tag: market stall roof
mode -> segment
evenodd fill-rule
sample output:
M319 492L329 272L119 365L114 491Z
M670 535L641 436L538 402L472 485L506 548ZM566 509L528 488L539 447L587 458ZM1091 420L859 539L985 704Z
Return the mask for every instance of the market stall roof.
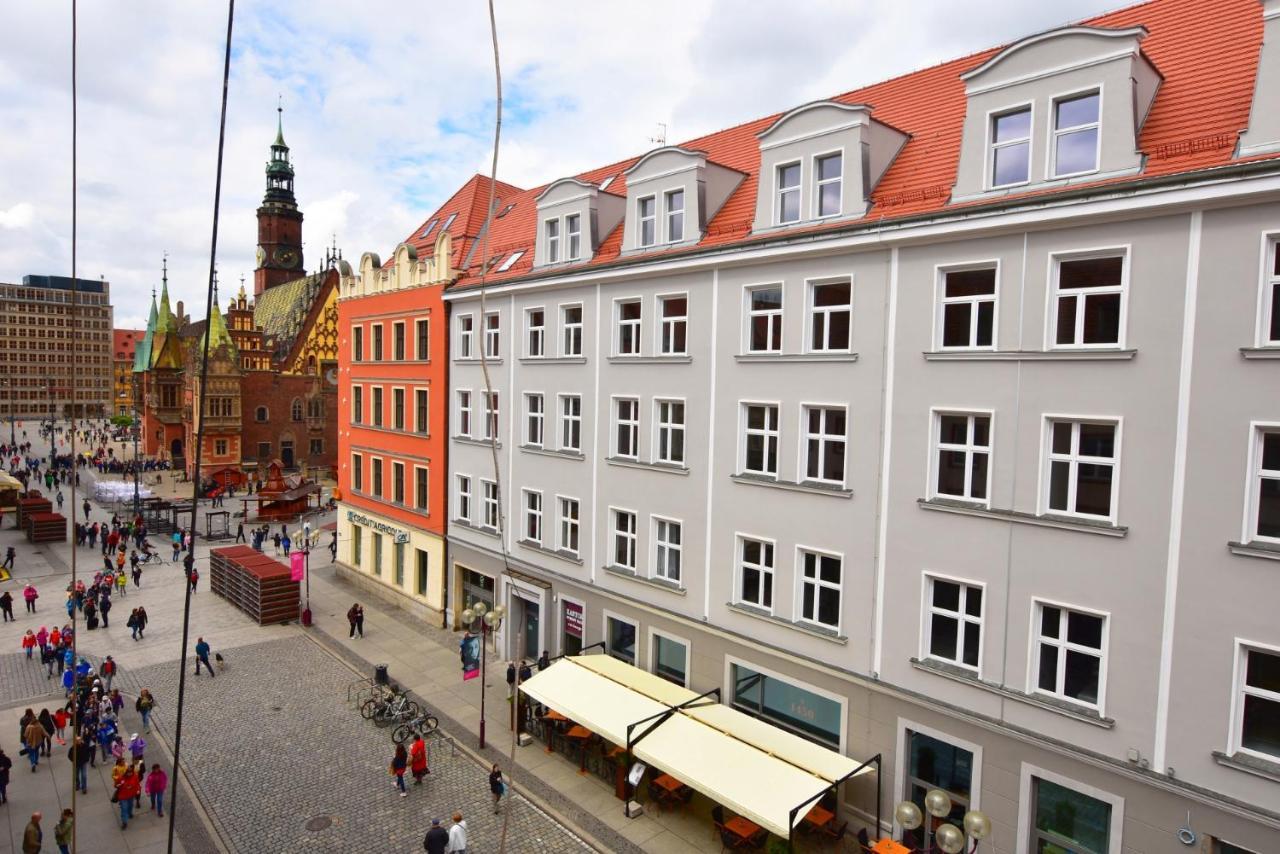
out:
M796 820L829 789L845 779L874 770L870 763L861 763L607 655L580 655L561 659L519 686L529 696L618 745L630 745L636 758L669 774L782 838L788 838Z

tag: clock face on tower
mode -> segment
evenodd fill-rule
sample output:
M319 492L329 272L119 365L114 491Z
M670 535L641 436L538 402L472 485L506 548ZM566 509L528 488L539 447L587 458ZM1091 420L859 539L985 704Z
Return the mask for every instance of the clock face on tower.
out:
M265 264L267 255L265 249L260 246L257 249L256 255L257 267L262 268Z
M299 262L299 255L295 250L285 248L276 250L274 257L275 263L279 266L288 269L293 269Z

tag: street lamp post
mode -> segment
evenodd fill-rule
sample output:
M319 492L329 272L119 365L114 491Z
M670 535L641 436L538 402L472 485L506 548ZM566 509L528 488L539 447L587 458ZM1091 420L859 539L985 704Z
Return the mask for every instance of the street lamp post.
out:
M473 630L474 623L479 622L481 647L480 669L481 696L479 730L479 748L484 749L485 745L486 723L485 710L487 649L485 645L486 635L496 632L500 627L506 612L505 606L498 605L490 609L482 602L477 602L461 612L460 617L469 630Z
M305 591L304 596L304 606L302 616L302 624L310 627L312 618L309 603L309 560L311 548L311 525L308 521L303 524L302 530L295 533L295 538L300 539L303 545L302 549L305 563L304 576Z
M917 849L915 854L931 854L937 850L945 854L959 854L967 848L967 840L973 840L973 845L967 854L975 854L980 841L988 836L992 829L990 819L978 809L965 812L962 821L963 830L950 823L941 823L930 832L927 828L923 839L927 844ZM953 805L950 797L945 791L936 788L928 791L924 798L925 809L933 819L942 819L951 814ZM924 815L917 804L912 801L903 801L895 807L895 820L906 830L913 830L920 827L925 821Z

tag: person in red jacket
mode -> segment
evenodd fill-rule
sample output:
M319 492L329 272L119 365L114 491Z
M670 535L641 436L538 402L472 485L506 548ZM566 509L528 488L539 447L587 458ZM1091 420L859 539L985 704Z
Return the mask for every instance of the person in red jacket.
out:
M421 784L423 776L428 772L427 750L425 742L421 734L418 734L410 748L410 765L415 784Z
M141 784L139 778L132 768L128 768L121 776L115 787L115 796L118 802L122 830L127 828L129 820L132 818L135 799L141 796Z
M145 788L150 800L150 808L155 811L159 817L163 817L163 800L168 782L166 774L159 764L153 764L152 768L145 781Z
M29 628L21 640L21 645L25 652L28 660L32 659L33 652L37 644L36 638L34 632Z

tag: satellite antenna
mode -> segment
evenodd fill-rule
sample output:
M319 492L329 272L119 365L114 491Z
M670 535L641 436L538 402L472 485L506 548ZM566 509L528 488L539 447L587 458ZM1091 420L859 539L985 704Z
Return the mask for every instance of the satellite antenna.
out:
M659 146L665 146L667 143L667 132L668 128L667 123L659 122L657 123L658 131L656 136L648 138L649 141Z

